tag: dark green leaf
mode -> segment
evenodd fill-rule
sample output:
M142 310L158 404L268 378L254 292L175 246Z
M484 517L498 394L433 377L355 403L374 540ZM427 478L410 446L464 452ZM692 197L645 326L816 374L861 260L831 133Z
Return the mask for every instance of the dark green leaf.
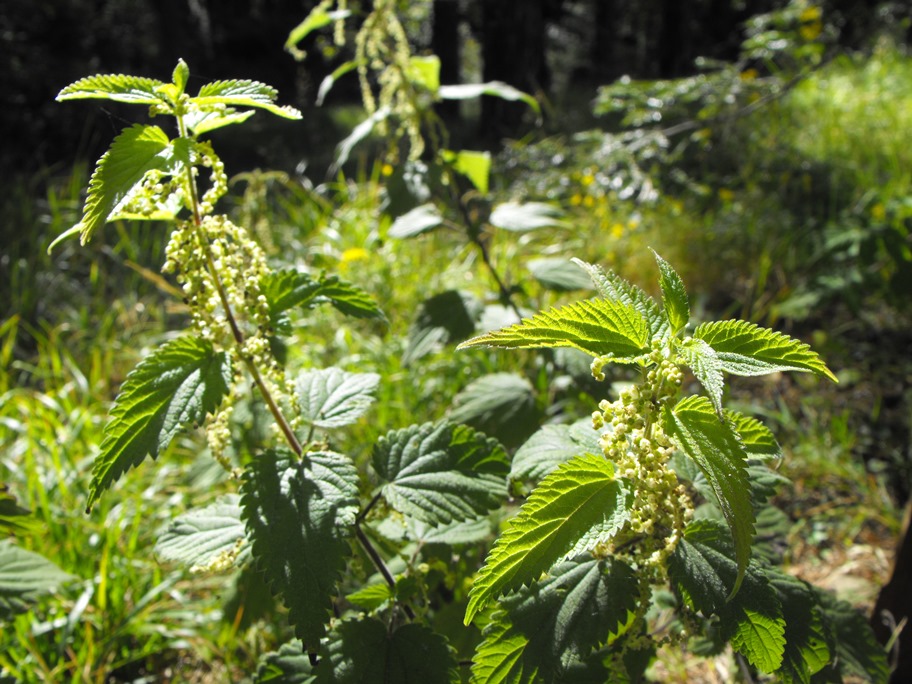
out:
M475 331L475 322L482 310L483 303L472 294L464 291L449 290L430 297L422 303L415 320L410 326L408 334L408 345L402 359L403 365L408 365L431 353L443 344L464 340Z
M335 428L353 423L365 414L374 400L374 394L381 378L377 373L350 373L337 368L332 368L305 371L297 379L295 385L302 417L307 424L322 428Z
M625 522L632 497L621 481L615 480L613 466L602 455L576 457L560 466L541 482L522 507L518 515L506 523L504 533L497 541L476 579L470 594L465 621L467 625L491 599L504 592L513 590L536 579L560 560L572 553L580 553L610 539Z
M110 418L104 429L100 452L95 460L87 505L89 510L102 492L108 488L128 469L137 465L148 456L157 457L183 426L201 422L206 415L215 411L228 391L232 378L230 361L224 352L216 352L208 341L185 336L171 341L160 347L136 366L126 379L112 409Z
M715 494L723 514L730 528L734 543L735 559L739 570L731 591L732 595L737 592L750 557L751 542L754 532L754 515L751 501L746 468L747 456L732 425L718 416L707 397L691 396L681 400L673 410L665 410L666 430L682 451L699 466Z
M246 469L241 489L243 513L253 545L253 553L274 591L282 594L297 637L303 640L310 651L316 651L328 620L336 583L342 574L349 551L348 541L358 508L358 474L348 457L330 452L309 452L301 462L286 452L267 451L257 456Z
M419 623L409 623L391 631L385 623L375 619L347 620L339 624L329 637L324 658L316 669L316 684L456 684L460 681L455 660L445 638Z
M573 304L541 312L515 325L473 338L459 345L459 349L471 346L486 346L516 348L572 347L595 356L610 355L622 359L637 357L645 352L648 342L648 332L645 319L638 311L617 301L595 299L581 301Z
M810 684L811 676L825 667L830 660L830 652L827 642L827 630L823 623L820 611L816 604L814 593L804 581L781 572L767 571L770 581L777 594L782 607L786 625L785 636L786 643L781 674L795 682L802 684Z
M466 426L443 422L416 425L389 433L375 444L372 459L373 467L386 482L381 489L384 497L398 511L433 525L473 520L501 505L506 498L506 477L509 467L509 457L496 441Z
M654 251L653 252L660 271L660 283L662 291L664 308L672 330L672 334L675 334L686 326L690 318L689 300L682 280L674 269Z
M758 566L752 563L745 573L733 558L735 551L721 523L713 520L696 520L689 525L682 540L669 560L669 575L674 587L694 609L706 615L720 615L721 627L735 649L745 655L751 663L764 673L772 673L781 665L785 647L785 623L777 595ZM740 575L744 586L732 597L728 587L737 582Z
M821 611L824 625L833 635L832 659L830 664L812 678L813 682L827 683L837 681L848 681L853 675L874 684L886 684L890 676L890 669L883 646L879 644L865 616L848 603L837 598L821 590L811 587Z
M344 314L359 318L372 318L386 321L385 316L371 297L361 289L334 276L321 276L317 279L306 273L288 269L271 272L261 284L263 294L269 303L271 317L275 326L287 332L289 327L283 313L295 307L311 309L320 304L328 303Z
M467 424L498 439L508 447L512 447L526 439L539 422L540 416L533 388L526 378L510 373L495 373L481 377L468 384L455 398L447 418L453 422Z
M598 454L602 452L598 442L598 433L594 430L590 419L583 419L572 426L549 424L543 426L526 441L516 452L513 457L510 476L510 480L536 484L556 467L574 457L586 454Z
M9 494L7 485L0 483L0 533L5 532L15 535L22 535L31 533L41 528L41 523L32 515L30 511L17 505L15 497Z
M267 653L260 658L253 684L313 684L315 679L309 657L299 642L295 641L281 645L280 650Z

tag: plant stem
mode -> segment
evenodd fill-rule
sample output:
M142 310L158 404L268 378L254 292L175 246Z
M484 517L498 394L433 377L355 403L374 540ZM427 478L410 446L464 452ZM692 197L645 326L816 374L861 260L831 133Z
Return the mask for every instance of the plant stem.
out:
M356 537L363 547L373 563L375 567L390 587L395 590L396 582L382 558L376 550L362 529L359 520L354 525ZM401 603L403 610L409 619L413 620L415 617L414 611L407 604Z

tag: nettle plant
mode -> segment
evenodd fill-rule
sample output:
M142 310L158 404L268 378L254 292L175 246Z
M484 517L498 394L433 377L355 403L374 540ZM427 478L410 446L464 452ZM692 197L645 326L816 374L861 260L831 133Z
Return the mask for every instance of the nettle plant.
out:
M326 302L344 314L382 321L384 314L365 292L333 275L273 267L250 233L214 208L228 185L222 163L202 134L247 119L257 109L296 120L301 113L275 104L276 92L265 84L234 80L208 83L194 97L186 92L190 70L179 61L170 83L124 75L92 76L63 89L57 99L99 98L148 106L150 115L173 118L175 135L155 125L133 125L116 138L91 177L82 220L62 237L79 233L84 243L108 220L149 218L174 224L163 270L178 281L189 313L187 329L148 354L127 377L111 411L92 472L88 508L130 468L163 454L179 432L203 427L209 450L238 489L178 516L157 542L156 553L201 571L237 572L254 565L282 599L296 639L262 659L255 680L279 682L499 682L640 680L660 645L680 645L704 655L720 653L728 642L756 670L790 681L840 681L847 673L884 681L886 661L862 618L850 606L773 567L774 554L754 536L780 477L766 465L781 456L773 435L756 420L722 408L723 374L755 375L794 369L834 378L816 354L798 340L739 320L700 324L688 337L689 303L682 281L659 257L663 304L614 274L581 262L601 297L542 312L518 324L471 339L463 347L572 347L594 356L593 375L601 380L607 363L621 363L640 372L639 380L585 421L570 426L546 425L511 458L497 441L465 425L445 421L408 426L380 436L365 459L333 450L334 432L366 414L380 380L376 374L286 366L275 352L301 332L300 320ZM255 394L274 424L251 454L237 446L245 437L231 412ZM510 491L526 500L517 516L508 521L482 567L480 551L495 533ZM684 370L690 368L707 394L681 397Z
M602 401L592 418L597 438L583 426L546 426L522 447L512 462L513 484L535 483L519 514L507 522L469 592L465 621L484 623L483 640L474 657L473 676L480 682L587 681L637 681L661 646L687 648L700 655L718 654L729 643L747 670L777 675L782 682L843 681L848 674L883 682L888 674L885 657L862 616L848 605L773 566L776 553L763 543L761 525L770 507L769 499L783 478L767 466L782 455L773 434L756 419L723 408L724 373L749 376L785 371L802 371L837 380L819 357L806 345L783 334L740 320L701 323L689 335L690 309L684 284L672 267L656 254L662 295L661 305L638 287L599 267L577 261L589 274L601 297L545 311L510 327L478 336L460 345L523 348L573 347L593 356L592 375L602 381L607 364L623 364L639 371L638 380L621 391L616 402ZM685 370L694 375L706 394L684 395Z

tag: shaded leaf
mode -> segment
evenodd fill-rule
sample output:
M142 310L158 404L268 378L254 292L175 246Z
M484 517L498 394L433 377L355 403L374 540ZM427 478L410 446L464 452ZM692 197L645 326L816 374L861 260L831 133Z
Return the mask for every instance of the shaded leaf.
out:
M306 371L299 375L295 385L302 417L306 423L322 428L335 428L353 423L365 414L374 400L374 393L379 384L380 376L375 373L352 373L334 367L330 368Z
M510 373L493 373L474 380L457 394L447 417L453 422L467 424L499 440L509 447L522 442L537 425L540 418L533 387L526 378Z
M732 426L716 414L709 400L704 397L690 396L681 400L673 410L665 409L666 430L673 438L681 450L699 466L712 489L731 531L738 571L731 593L733 595L737 592L750 557L751 542L754 532L754 516L746 470L747 456Z
M476 578L470 594L465 620L467 625L491 599L500 594L530 583L572 551L580 552L578 542L586 536L592 545L609 540L626 521L631 496L621 481L615 480L613 466L601 456L588 455L575 458L559 466L535 489L516 516L505 524L505 528Z
M403 625L391 631L384 622L374 619L342 621L329 636L325 656L316 670L316 684L440 684L456 684L460 681L455 660L445 638L421 624L413 623Z
M815 596L808 584L798 578L776 571L768 571L771 584L776 592L783 610L786 625L785 634L786 645L782 665L782 674L794 682L809 684L812 676L825 667L830 660L830 650L827 644L827 630L823 623L820 611L816 603Z
M506 477L509 467L509 458L498 442L464 425L442 422L416 425L389 433L378 440L373 449L372 464L378 475L386 481L381 490L388 503L402 513L433 525L473 520L500 506L506 498Z
M10 620L16 614L28 610L28 606L42 594L54 591L56 587L75 578L41 555L21 548L8 540L0 540L0 620L5 621Z
M475 331L475 322L481 312L483 305L479 299L469 292L449 290L430 297L422 302L416 317L408 330L408 344L402 359L403 365L409 365L438 349L441 345L465 339Z
M276 651L266 653L260 659L254 679L254 684L312 684L315 678L308 654L304 652L300 642L295 641L284 644Z
M756 667L767 674L775 671L781 664L785 647L785 622L777 596L759 567L752 563L745 573L734 559L735 551L721 523L713 520L696 520L689 525L683 538L669 560L669 576L675 588L694 609L706 615L720 615L724 637ZM728 588L742 576L743 587L732 597Z
M387 602L394 598L394 590L385 582L365 586L353 592L346 595L346 600L354 604L367 611L372 611L377 609Z
M30 511L18 505L14 496L10 495L7 485L0 483L0 531L15 535L22 535L31 533L41 528L41 524L38 519L33 516Z
M515 348L572 347L595 356L613 355L619 359L636 357L645 351L648 340L646 322L642 315L634 309L619 302L602 299L590 299L538 313L518 324L473 338L459 345L459 349L474 346L487 346Z
M848 603L814 587L810 587L814 594L822 612L823 623L833 635L832 656L830 664L812 678L812 682L822 682L845 681L854 676L876 684L886 684L890 677L890 669L883 646L878 642L865 616Z
M783 371L806 371L838 381L816 353L807 345L784 334L745 321L732 320L704 323L697 327L693 336L706 342L713 348L722 362L724 371L737 375L751 376Z
M282 315L287 311L296 307L311 309L321 304L328 303L342 313L353 317L386 320L385 315L373 299L361 289L333 275L314 278L310 274L292 269L284 269L270 272L261 282L262 292L269 304L271 318L277 329L286 333L290 332L288 319Z
M215 503L202 508L192 509L176 517L155 543L155 552L162 558L183 563L192 569L221 569L242 565L249 557L249 549L246 545L246 535L239 495L229 494L219 498Z
M358 508L358 474L350 460L343 455L330 452L311 452L301 462L287 452L268 451L258 455L246 469L241 487L243 514L257 563L275 592L282 594L296 636L303 640L309 651L316 651L328 620L336 583L342 574L349 551L348 541Z
M549 424L543 426L528 439L515 453L512 461L510 477L511 481L521 481L536 484L556 467L576 456L602 453L598 441L598 433L594 430L590 419L583 419L573 426Z
M135 367L127 377L115 402L104 430L100 451L94 462L87 509L91 508L102 492L113 484L128 469L137 465L148 456L157 457L183 426L201 422L207 414L214 413L227 393L232 380L231 362L225 352L216 352L210 343L201 339L185 336L162 345Z

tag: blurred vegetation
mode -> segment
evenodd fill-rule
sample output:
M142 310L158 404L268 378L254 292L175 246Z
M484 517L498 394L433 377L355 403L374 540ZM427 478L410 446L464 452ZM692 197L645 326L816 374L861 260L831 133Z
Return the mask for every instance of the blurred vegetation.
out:
M800 379L736 383L735 401L779 406L766 417L789 456L784 468L799 485L787 510L796 564L810 536L814 552L888 543L912 487L912 370L909 362L912 270L912 72L901 2L865 12L846 3L824 5L820 30L828 51L805 70L776 72L769 63L738 62L740 39L703 72L723 75L708 85L676 62L668 73L653 65L614 86L662 116L658 127L594 107L591 80L557 79L545 129L511 136L494 160L491 194L499 200L542 200L561 208L561 226L491 240L490 256L530 310L560 302L565 290L535 275L534 260L578 258L609 266L649 290L656 277L648 245L674 263L708 317L734 315L776 326L813 343L842 380L835 390ZM76 577L0 629L0 681L242 681L255 671L257 659L289 637L285 622L254 576L207 577L157 562L150 549L170 518L191 505L190 492L222 493L224 476L189 440L171 447L154 470L139 468L100 501L90 517L83 513L92 461L108 407L127 371L185 312L158 270L167 235L163 226L112 224L86 249L67 243L47 256L47 244L77 221L88 171L68 161L95 148L95 127L121 128L117 112L109 111L81 127L47 113L57 88L89 72L140 69L155 58L174 64L165 39L134 42L132 54L110 44L112 30L141 25L168 35L147 3L105 3L107 12L87 13L85 2L43 4L7 2L0 14L11 28L2 35L13 59L3 88L17 94L2 123L30 152L8 149L2 165L28 171L9 175L0 209L0 481L40 523L39 529L15 540ZM378 372L382 378L373 412L346 435L338 448L363 462L377 436L389 429L445 416L473 379L494 371L514 372L529 380L529 421L567 422L592 411L586 368L571 358L452 353L452 345L438 344L420 355L409 351L418 314L429 296L456 290L475 302L496 303L495 288L470 244L443 230L405 241L388 237L391 168L364 152L326 181L332 148L354 124L350 105L322 113L305 132L263 131L252 144L254 165L277 156L277 172L250 170L248 153L229 158L235 219L258 230L275 264L330 266L380 300L391 322L389 330L328 315L300 332L300 344L287 351L300 362ZM214 26L208 69L261 79L310 94L314 77L286 57L284 77L238 70L257 45L231 50ZM301 3L261 3L258 16L277 28L268 48L279 50ZM287 135L315 144L309 167L289 161ZM570 31L589 3L554 3L564 8L554 31ZM845 31L857 10L880 34ZM762 3L731 3L736 27ZM253 408L237 417L251 433L264 427ZM555 75L561 66L570 46L549 51ZM633 158L625 134L639 131L644 142ZM633 39L645 9L624 16ZM840 504L809 520L806 510L835 500ZM761 90L764 80L783 76L779 86ZM668 94L677 88L696 94L692 100ZM720 111L701 109L713 97ZM700 12L718 3L694 3Z

